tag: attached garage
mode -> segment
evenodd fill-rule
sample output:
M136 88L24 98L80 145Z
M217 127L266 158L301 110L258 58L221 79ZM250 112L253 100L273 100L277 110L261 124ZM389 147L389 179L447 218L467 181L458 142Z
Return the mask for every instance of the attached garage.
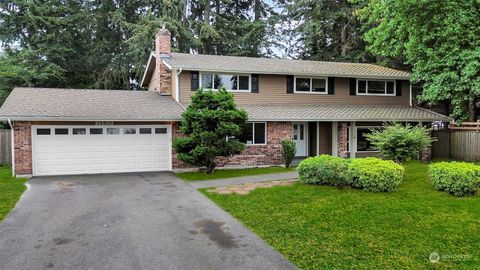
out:
M12 168L15 175L32 176L88 174L161 171L172 170L172 163L175 164L172 151L172 142L177 126L176 122L180 121L184 109L170 96L150 91L59 89L46 88L15 88L0 109L0 120L6 120L12 129Z
M89 174L102 173L159 171L171 170L171 126L52 126L34 125L32 129L33 176L48 175Z

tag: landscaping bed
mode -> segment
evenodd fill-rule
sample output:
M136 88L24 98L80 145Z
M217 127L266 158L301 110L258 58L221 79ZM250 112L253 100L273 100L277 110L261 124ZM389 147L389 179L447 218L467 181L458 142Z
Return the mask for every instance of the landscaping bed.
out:
M404 163L405 176L394 192L373 192L352 188L338 188L333 186L296 184L289 186L256 189L245 195L223 195L215 193L209 193L204 190L205 194L251 229L300 268L305 269L474 269L480 262L480 221L480 196L476 195L458 198L447 193L436 190L428 177L427 166L419 162L413 161ZM432 253L440 253L440 261L435 263L429 260Z
M26 189L25 183L27 179L20 179L22 178L17 179L12 177L11 172L11 167L0 167L0 221L4 219L7 214L14 208L19 199L21 195Z

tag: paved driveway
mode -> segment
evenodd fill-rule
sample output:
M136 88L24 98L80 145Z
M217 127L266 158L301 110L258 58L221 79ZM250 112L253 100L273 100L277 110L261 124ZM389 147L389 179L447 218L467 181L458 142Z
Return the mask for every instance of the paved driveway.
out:
M169 173L136 173L134 174L114 174L87 176L44 177L32 178L29 182L29 188L24 194L18 205L0 225L0 269L183 269L294 269L294 266L228 214L186 183Z

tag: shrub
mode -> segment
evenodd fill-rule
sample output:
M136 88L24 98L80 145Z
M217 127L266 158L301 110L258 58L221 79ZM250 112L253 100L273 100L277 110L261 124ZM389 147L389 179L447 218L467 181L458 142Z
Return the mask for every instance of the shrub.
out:
M429 165L428 170L433 186L438 190L447 192L456 196L474 195L480 185L480 166L474 165L473 163L459 162L437 162Z
M285 139L281 141L282 151L282 155L284 162L286 168L289 168L295 156L296 152L296 146L294 142L290 139Z
M304 183L309 184L323 184L327 185L340 186L346 184L348 179L347 176L348 163L347 160L338 157L334 157L329 155L319 155L321 156L311 157L301 161L297 169L299 176L299 180Z
M369 191L378 192L382 191L387 192L394 191L403 178L404 170L402 166L390 160L384 160L372 157L352 159L349 164L348 173L351 185L354 187Z
M366 135L367 139L372 143L372 148L375 150L380 151L383 156L389 159L393 159L395 162L400 163L412 159L418 158L424 148L430 147L433 140L430 135L430 129L423 127L407 125L406 126L396 123L398 124L386 125L383 130L372 129L370 134Z

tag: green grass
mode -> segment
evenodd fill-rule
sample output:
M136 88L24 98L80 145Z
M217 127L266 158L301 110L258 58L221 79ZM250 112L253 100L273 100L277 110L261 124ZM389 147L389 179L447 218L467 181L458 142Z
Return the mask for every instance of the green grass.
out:
M219 195L202 190L205 194L251 229L301 269L476 269L480 263L480 196L458 198L436 190L432 186L427 176L427 166L418 162L409 162L405 164L406 176L395 193L374 193L353 189L340 189L324 186L311 186L299 184L289 186L255 190L248 195ZM433 251L445 256L457 256L453 259L442 259L436 264L429 262L429 256Z
M12 178L11 171L11 167L0 167L0 221L4 219L4 218L14 207L19 199L21 195L26 189L25 182L28 180L20 178L16 179L17 178Z
M188 181L201 180L211 180L215 179L236 177L257 175L275 173L279 173L290 172L295 170L295 168L273 167L268 167L264 168L259 168L237 169L228 169L216 170L211 174L207 174L203 172L193 172L177 173L176 175L181 178Z

